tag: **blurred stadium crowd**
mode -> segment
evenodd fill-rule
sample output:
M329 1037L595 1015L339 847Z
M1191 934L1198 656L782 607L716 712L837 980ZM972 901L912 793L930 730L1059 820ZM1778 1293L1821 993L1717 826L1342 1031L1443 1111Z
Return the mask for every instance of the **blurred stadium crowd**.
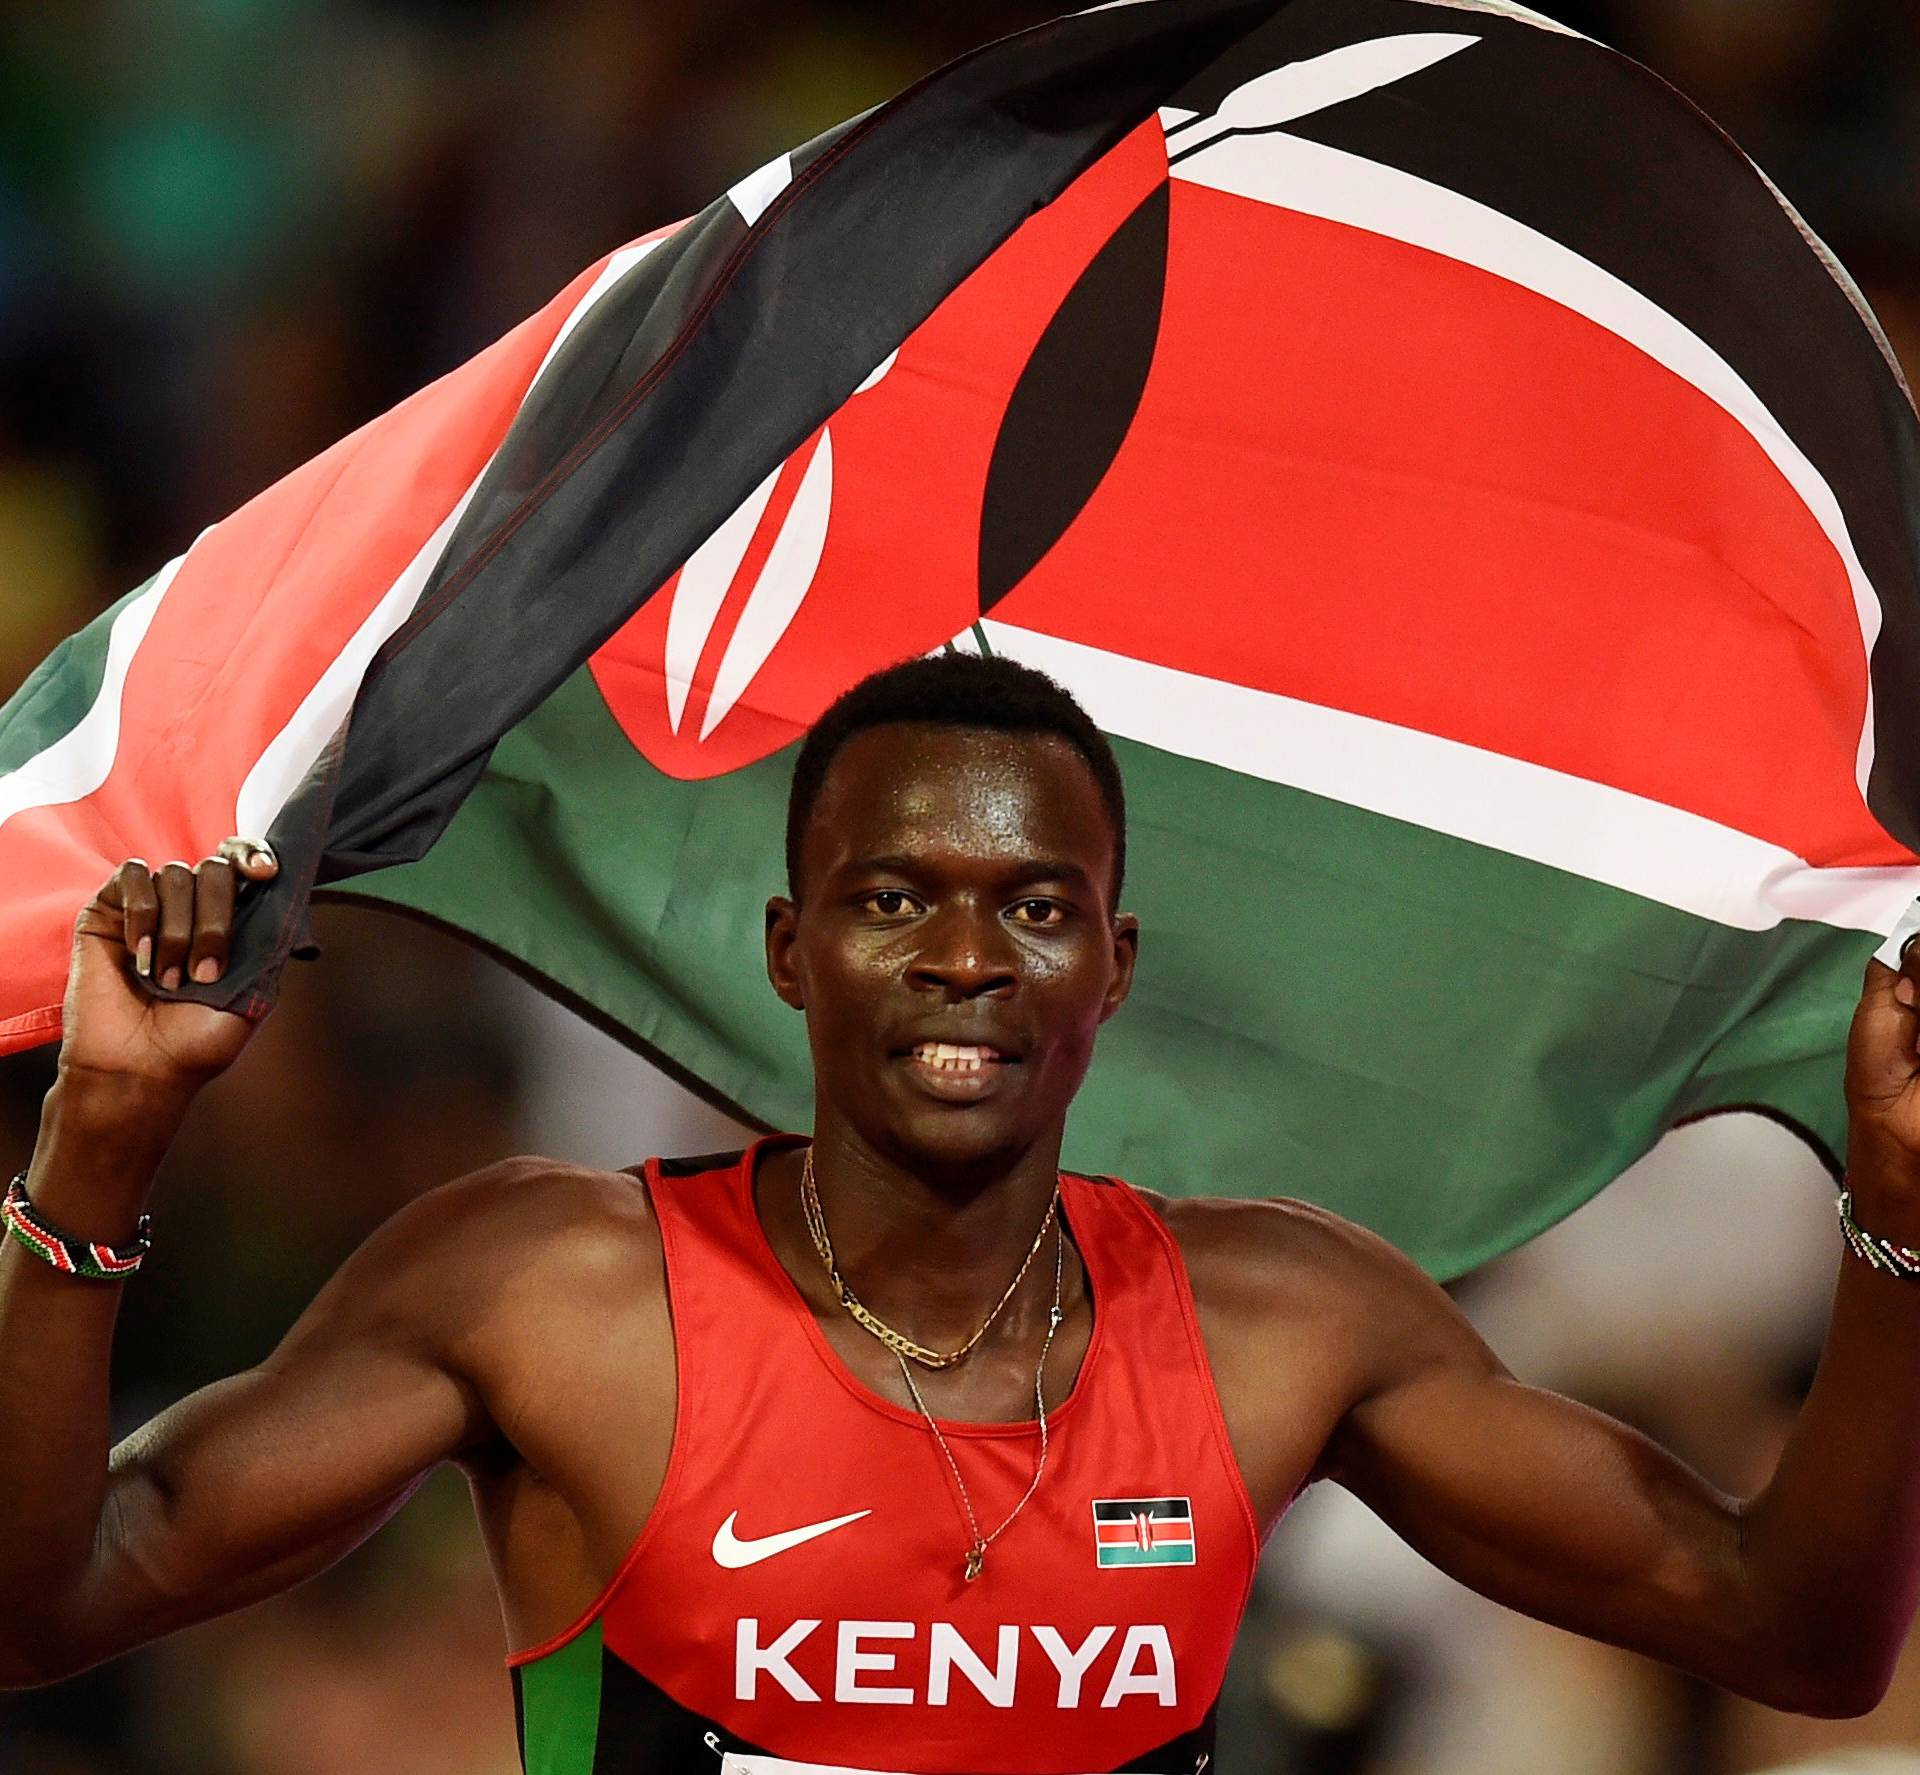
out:
M12 0L0 6L0 698L57 642L259 488L486 344L610 246L699 206L771 154L892 92L952 53L1056 10L1038 0L942 5L825 0ZM115 1389L126 1429L193 1387L260 1359L332 1268L374 1224L425 1187L518 1149L611 1163L732 1144L732 1126L461 947L380 914L323 913L324 962L301 971L247 1058L205 1101L157 1191L157 1259L126 1296ZM1422 1565L1341 1496L1313 1493L1277 1537L1232 1684L1220 1762L1233 1775L1738 1775L1777 1768L1920 1771L1920 1659L1869 1721L1791 1721L1482 1605ZM0 1770L15 1775L503 1775L517 1767L499 1618L459 1484L440 1474L373 1544L306 1589L43 1694L0 1697ZM1763 1478L1812 1360L1838 1246L1818 1165L1777 1129L1735 1122L1686 1132L1570 1224L1462 1288L1462 1298L1515 1368L1634 1420L1733 1491ZM1909 0L1539 0L1547 11L1647 61L1704 105L1762 163L1864 284L1910 367L1920 370L1920 9ZM25 1162L52 1057L0 1062L0 1162Z

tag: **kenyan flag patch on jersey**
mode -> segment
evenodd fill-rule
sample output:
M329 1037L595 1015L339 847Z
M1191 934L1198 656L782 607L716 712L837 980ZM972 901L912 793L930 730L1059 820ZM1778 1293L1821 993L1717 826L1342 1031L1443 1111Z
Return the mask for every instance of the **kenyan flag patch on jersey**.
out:
M1191 1502L1186 1498L1096 1500L1092 1503L1097 1563L1100 1567L1190 1565L1196 1562Z

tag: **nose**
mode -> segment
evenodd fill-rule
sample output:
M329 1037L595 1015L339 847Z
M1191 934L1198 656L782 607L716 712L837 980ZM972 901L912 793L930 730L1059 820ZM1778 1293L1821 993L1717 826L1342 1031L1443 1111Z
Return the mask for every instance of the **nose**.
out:
M977 914L960 906L949 906L925 925L926 940L908 968L908 982L919 990L936 991L960 1000L1010 992L1017 984L1016 953L997 916Z

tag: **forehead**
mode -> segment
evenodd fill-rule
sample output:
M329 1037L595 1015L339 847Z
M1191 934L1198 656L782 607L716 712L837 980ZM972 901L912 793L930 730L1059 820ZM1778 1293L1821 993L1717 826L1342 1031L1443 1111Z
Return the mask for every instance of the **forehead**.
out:
M1095 881L1105 880L1112 864L1113 834L1097 781L1079 750L1061 735L900 723L871 728L854 735L833 758L802 843L809 875L871 856L896 855L939 861L1019 862L1042 857L1077 863Z

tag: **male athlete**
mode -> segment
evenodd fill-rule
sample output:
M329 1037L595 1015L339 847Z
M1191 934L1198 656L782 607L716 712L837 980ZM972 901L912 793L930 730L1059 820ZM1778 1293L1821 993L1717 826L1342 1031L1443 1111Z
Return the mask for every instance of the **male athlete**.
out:
M435 1190L395 1216L342 1268L263 1365L192 1396L110 1451L108 1345L150 1178L197 1090L240 1054L244 1021L146 991L221 973L239 881L269 878L273 859L241 843L194 869L127 863L78 918L60 1070L0 1262L0 1683L42 1684L310 1577L374 1530L439 1461L465 1471L499 1583L529 1769L551 1775L654 1771L1197 1771L1208 1763L1214 1703L1263 1537L1306 1483L1335 1479L1466 1584L1542 1619L1656 1656L1773 1706L1838 1716L1874 1707L1910 1624L1920 1555L1920 1123L1914 973L1870 967L1849 1050L1851 1241L1819 1375L1770 1485L1748 1502L1727 1499L1630 1429L1510 1378L1436 1286L1374 1237L1297 1201L1173 1200L1057 1169L1064 1119L1102 1026L1126 1001L1140 933L1121 911L1125 807L1112 754L1065 692L1010 662L952 656L901 665L853 689L813 730L796 767L788 840L791 897L769 902L765 951L774 992L805 1015L816 1074L814 1135L765 1138L743 1157L650 1163L637 1175L520 1158ZM1200 897L1258 890L1227 879L1192 882ZM1283 1193L1283 1175L1232 1182Z

